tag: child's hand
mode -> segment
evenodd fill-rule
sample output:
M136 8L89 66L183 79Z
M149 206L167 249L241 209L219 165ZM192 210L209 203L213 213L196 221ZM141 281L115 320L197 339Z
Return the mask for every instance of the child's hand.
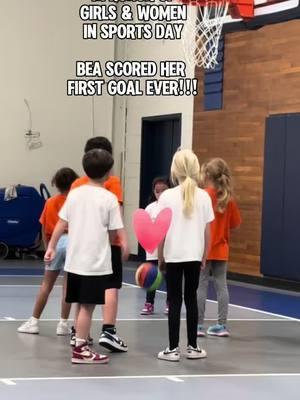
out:
M55 249L51 248L48 247L48 248L44 256L44 261L46 264L50 264L53 260L55 257L56 253Z
M205 270L206 266L206 259L203 259L201 263L201 271Z

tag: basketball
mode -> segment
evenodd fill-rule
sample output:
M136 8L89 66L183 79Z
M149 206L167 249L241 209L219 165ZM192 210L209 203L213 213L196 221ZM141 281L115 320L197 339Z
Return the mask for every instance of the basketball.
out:
M163 280L163 276L156 265L149 262L148 262L141 264L138 268L135 275L135 278L137 285L148 290L148 291L152 291L157 290L160 286Z

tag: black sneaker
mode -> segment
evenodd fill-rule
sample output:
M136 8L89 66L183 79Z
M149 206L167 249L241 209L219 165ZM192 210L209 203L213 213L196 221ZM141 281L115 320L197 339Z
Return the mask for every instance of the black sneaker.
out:
M74 327L72 325L71 331L70 346L75 347L76 343L76 331Z
M94 342L92 337L89 335L87 339L87 342L89 346L92 346Z
M119 336L116 334L112 334L106 331L105 331L101 333L99 340L99 344L112 352L126 352L128 351L128 347L123 340L121 340Z
M76 343L76 331L74 327L72 325L71 331L72 331L71 333L70 346L75 347ZM89 335L87 339L87 343L89 346L93 345L93 338Z

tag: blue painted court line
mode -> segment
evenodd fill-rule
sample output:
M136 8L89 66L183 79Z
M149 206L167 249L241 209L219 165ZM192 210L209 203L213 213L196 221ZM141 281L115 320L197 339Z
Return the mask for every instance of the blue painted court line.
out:
M263 289L243 287L245 286L238 286L238 282L233 285L229 285L230 303L236 305L255 309L298 319L300 318L300 296L296 296L275 292L271 292L269 287L267 291ZM123 281L133 284L135 283L134 272L129 270L124 270L124 277ZM208 296L208 300L217 300L212 281L209 285ZM165 283L161 286L161 290L166 290Z
M261 289L240 286L236 285L229 285L230 303L255 309L300 319L300 296L296 296L274 292ZM211 284L208 293L208 298L212 300L216 300L216 296Z
M16 275L14 276L27 275L31 275L42 276L44 273L44 269L40 268L1 268L0 266L0 276L9 276Z

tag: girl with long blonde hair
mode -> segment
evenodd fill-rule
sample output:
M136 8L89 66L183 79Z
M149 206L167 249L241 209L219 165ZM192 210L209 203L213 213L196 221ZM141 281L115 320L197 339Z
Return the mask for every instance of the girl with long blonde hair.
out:
M211 244L205 269L201 271L198 293L199 323L198 328L198 336L206 336L204 325L203 327L208 285L210 273L212 274L217 294L218 304L218 323L208 328L207 335L223 337L229 336L229 332L226 326L227 320L229 300L229 296L227 284L227 266L229 254L229 248L230 230L240 227L241 219L239 209L233 197L232 176L229 168L226 162L220 158L215 158L202 165L201 172L201 182L207 192L211 197L215 215L215 219L211 225Z
M184 276L184 299L187 316L187 335L188 339L186 357L190 359L206 358L206 352L197 346L197 323L198 319L197 296L200 268L205 266L209 243L210 223L214 218L211 200L208 194L198 187L200 176L200 166L196 155L190 150L181 150L174 154L171 169L171 177L176 187L164 191L159 198L159 204L161 208L170 208L172 212L172 219L170 227L159 253L160 263L165 262L168 299L169 303L168 325L169 329L169 346L158 354L159 359L170 361L179 361L180 357L179 342L180 318L182 302L182 284Z

